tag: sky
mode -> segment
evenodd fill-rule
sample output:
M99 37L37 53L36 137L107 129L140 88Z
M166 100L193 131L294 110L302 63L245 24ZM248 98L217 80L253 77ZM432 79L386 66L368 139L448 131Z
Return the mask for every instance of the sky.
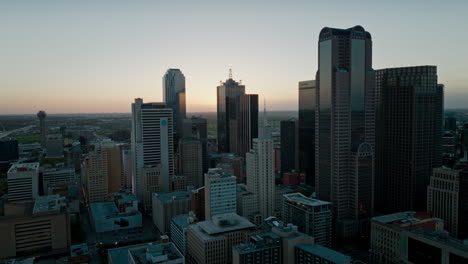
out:
M259 94L261 102L266 98L268 110L297 110L299 81L314 79L317 70L318 34L323 27L348 28L359 24L371 33L373 42L373 69L419 65L437 65L439 83L445 84L445 108L468 107L468 44L468 0L436 1L431 0L377 1L256 0L214 1L207 0L133 1L107 0L94 1L30 0L0 1L0 114L31 114L43 109L49 113L90 113L129 112L134 98L143 98L145 102L162 101L162 77L168 68L180 68L186 77L187 112L216 111L216 85L228 78L228 70L232 69L234 79L241 80L246 87L246 92Z

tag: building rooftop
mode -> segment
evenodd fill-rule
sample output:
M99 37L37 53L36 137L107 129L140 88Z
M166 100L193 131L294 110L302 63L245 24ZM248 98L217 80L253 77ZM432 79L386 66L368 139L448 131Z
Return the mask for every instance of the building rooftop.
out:
M40 196L35 199L35 201L32 213L35 214L47 212L52 212L59 211L63 208L66 208L66 204L65 197L61 197L60 195L48 195L46 196Z
M70 247L70 251L71 257L77 257L85 255L89 255L89 251L88 246L86 243L82 243L82 244L71 245Z
M273 233L269 232L261 234L255 236L251 236L250 243L242 244L239 245L234 247L235 250L241 254L249 253L261 250L267 248L280 247L281 245L281 241L280 237Z
M191 196L189 192L181 191L174 191L176 192L160 193L153 193L153 198L155 198L159 200L164 203L171 203L174 201L187 201L191 200Z
M340 264L351 263L352 259L352 258L339 252L333 250L316 244L300 244L296 246L296 247L301 249L314 255L318 256L331 262L334 263Z
M200 222L196 224L200 227L203 232L209 235L215 235L233 231L255 227L256 225L250 222L247 218L240 216L235 213L225 213L227 214L214 215L211 220Z
M63 136L60 134L51 134L47 135L47 140L61 140Z
M402 212L385 215L381 216L373 217L372 220L375 221L385 224L397 224L397 225L409 223L413 224L418 223L422 222L420 221L431 219L443 221L441 220L436 218L432 218L430 214L428 213L423 212L417 213L413 211L405 211L407 212Z
M113 202L103 202L99 203L91 203L91 212L94 218L97 219L111 218L116 217L118 216L120 212L118 210L116 206Z
M437 243L446 245L460 250L468 253L468 241L464 241L453 237L448 234L450 233L443 231L435 231L423 228L422 228L414 230L410 231L410 232L418 235L425 238L433 241Z
M169 263L169 261L179 260L184 260L184 258L174 245L174 244L170 242L168 243L146 243L118 248L108 250L109 259L115 264L124 264L128 263L129 256L133 259L135 263Z
M113 195L114 199L117 199L117 202L118 204L131 202L136 201L137 201L137 199L131 191L132 190L126 189L122 189L117 192L114 192Z
M223 171L222 168L210 168L207 173L204 174L209 178L223 178L234 177L235 179L235 176L229 173Z
M39 163L37 162L33 163L16 163L12 165L8 171L8 173L12 173L28 171L33 171L38 170L39 166Z
M171 221L180 229L184 229L185 228L189 225L195 220L194 217L195 216L191 216L188 214L183 214L185 215L180 215L172 217Z
M314 207L315 206L329 205L332 203L324 201L307 197L300 193L292 193L290 194L284 194L283 197L287 200L291 202L295 202L297 204Z

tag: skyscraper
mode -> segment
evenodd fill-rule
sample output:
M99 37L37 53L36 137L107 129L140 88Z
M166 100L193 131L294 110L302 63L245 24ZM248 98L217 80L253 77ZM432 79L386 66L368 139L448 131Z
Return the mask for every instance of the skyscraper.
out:
M138 199L144 203L143 197L144 191L148 187L144 185L146 176L160 174L156 171L161 169L160 178L160 191L166 192L170 191L170 183L174 173L173 135L173 120L172 109L167 107L164 103L143 103L143 99L137 98L132 105L132 151L134 158L133 174L134 178L132 184L134 192ZM146 200L151 199L149 195ZM155 168L155 171L149 168Z
M375 123L374 94L374 71L372 67L372 46L371 35L360 26L356 26L348 29L323 28L320 33L319 40L319 68L316 76L317 84L316 90L318 118L315 123L316 139L316 187L319 200L331 201L336 224L337 237L344 238L356 236L360 232L364 232L373 212L374 150Z
M44 149L46 142L46 130L45 121L46 115L45 111L42 111L42 110L37 113L37 116L39 120L40 138L41 145Z
M377 152L376 168L378 168L376 175L377 188L376 193L382 194L379 207L389 213L409 210L422 211L426 210L426 192L432 172L432 168L440 166L442 161L441 152L443 105L443 87L437 84L437 66L417 66L415 67L408 67L384 69L376 71L376 99L378 112L377 117L377 131L380 136L376 142Z
M211 168L205 175L205 216L208 221L215 215L229 213L236 213L236 177L230 174L222 172L217 168Z
M179 144L180 163L180 167L179 172L185 176L187 186L193 186L197 188L203 186L203 160L202 143L199 139L191 137L185 137L180 139Z
M185 77L182 72L178 69L168 69L163 77L163 94L164 102L168 108L171 108L173 112L173 119L174 123L173 125L174 133L181 133L181 129L183 128L183 122L186 117L185 81Z
M310 80L308 81L303 81L299 82L299 110L298 129L299 151L299 168L300 172L306 173L306 183L308 184L315 185L315 117L316 107L316 80Z
M273 215L275 206L274 201L275 203L275 179L274 162L273 141L267 132L265 127L258 138L253 139L253 145L251 151L246 154L247 189L258 197L258 201L259 211L263 219Z
M201 141L202 145L203 173L206 173L208 169L208 163L207 142L208 138L207 133L207 119L203 118L200 116L193 116L189 119L185 119L184 124L183 133L183 137L193 137L198 139Z
M234 152L240 156L244 157L246 152L250 149L252 139L256 137L258 132L258 95L245 95L245 86L233 80L230 73L229 79L217 87L217 129L218 153Z
M103 147L99 143L94 145L94 150L90 151L83 163L82 173L84 176L84 183L86 191L87 196L87 200L91 203L100 202L105 202L109 197L109 177L108 170L111 166L108 166L108 162L107 149Z
M443 219L447 230L448 230L451 236L457 237L462 240L468 238L468 228L465 227L468 220L467 211L468 213L468 171L460 170L456 170L444 167L434 168L427 191L427 211L435 217Z
M298 172L299 168L299 157L298 125L298 121L295 119L291 119L287 120L280 121L281 155L281 172L284 173L290 172L293 170ZM311 142L308 142L309 147L310 149ZM314 139L311 141L314 142Z

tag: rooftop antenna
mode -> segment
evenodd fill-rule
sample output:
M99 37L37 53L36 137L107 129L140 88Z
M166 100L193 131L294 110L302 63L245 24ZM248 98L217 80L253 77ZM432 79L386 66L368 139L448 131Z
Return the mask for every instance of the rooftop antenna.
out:
M232 69L229 69L229 79L232 79Z

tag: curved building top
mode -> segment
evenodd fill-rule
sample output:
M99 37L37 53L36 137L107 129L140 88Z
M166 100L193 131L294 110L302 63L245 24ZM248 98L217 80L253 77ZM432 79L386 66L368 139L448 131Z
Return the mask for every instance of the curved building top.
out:
M327 40L336 37L343 36L360 39L371 39L371 34L365 30L362 26L358 25L354 26L354 27L346 29L341 29L335 28L325 27L320 31L319 38L319 42Z

